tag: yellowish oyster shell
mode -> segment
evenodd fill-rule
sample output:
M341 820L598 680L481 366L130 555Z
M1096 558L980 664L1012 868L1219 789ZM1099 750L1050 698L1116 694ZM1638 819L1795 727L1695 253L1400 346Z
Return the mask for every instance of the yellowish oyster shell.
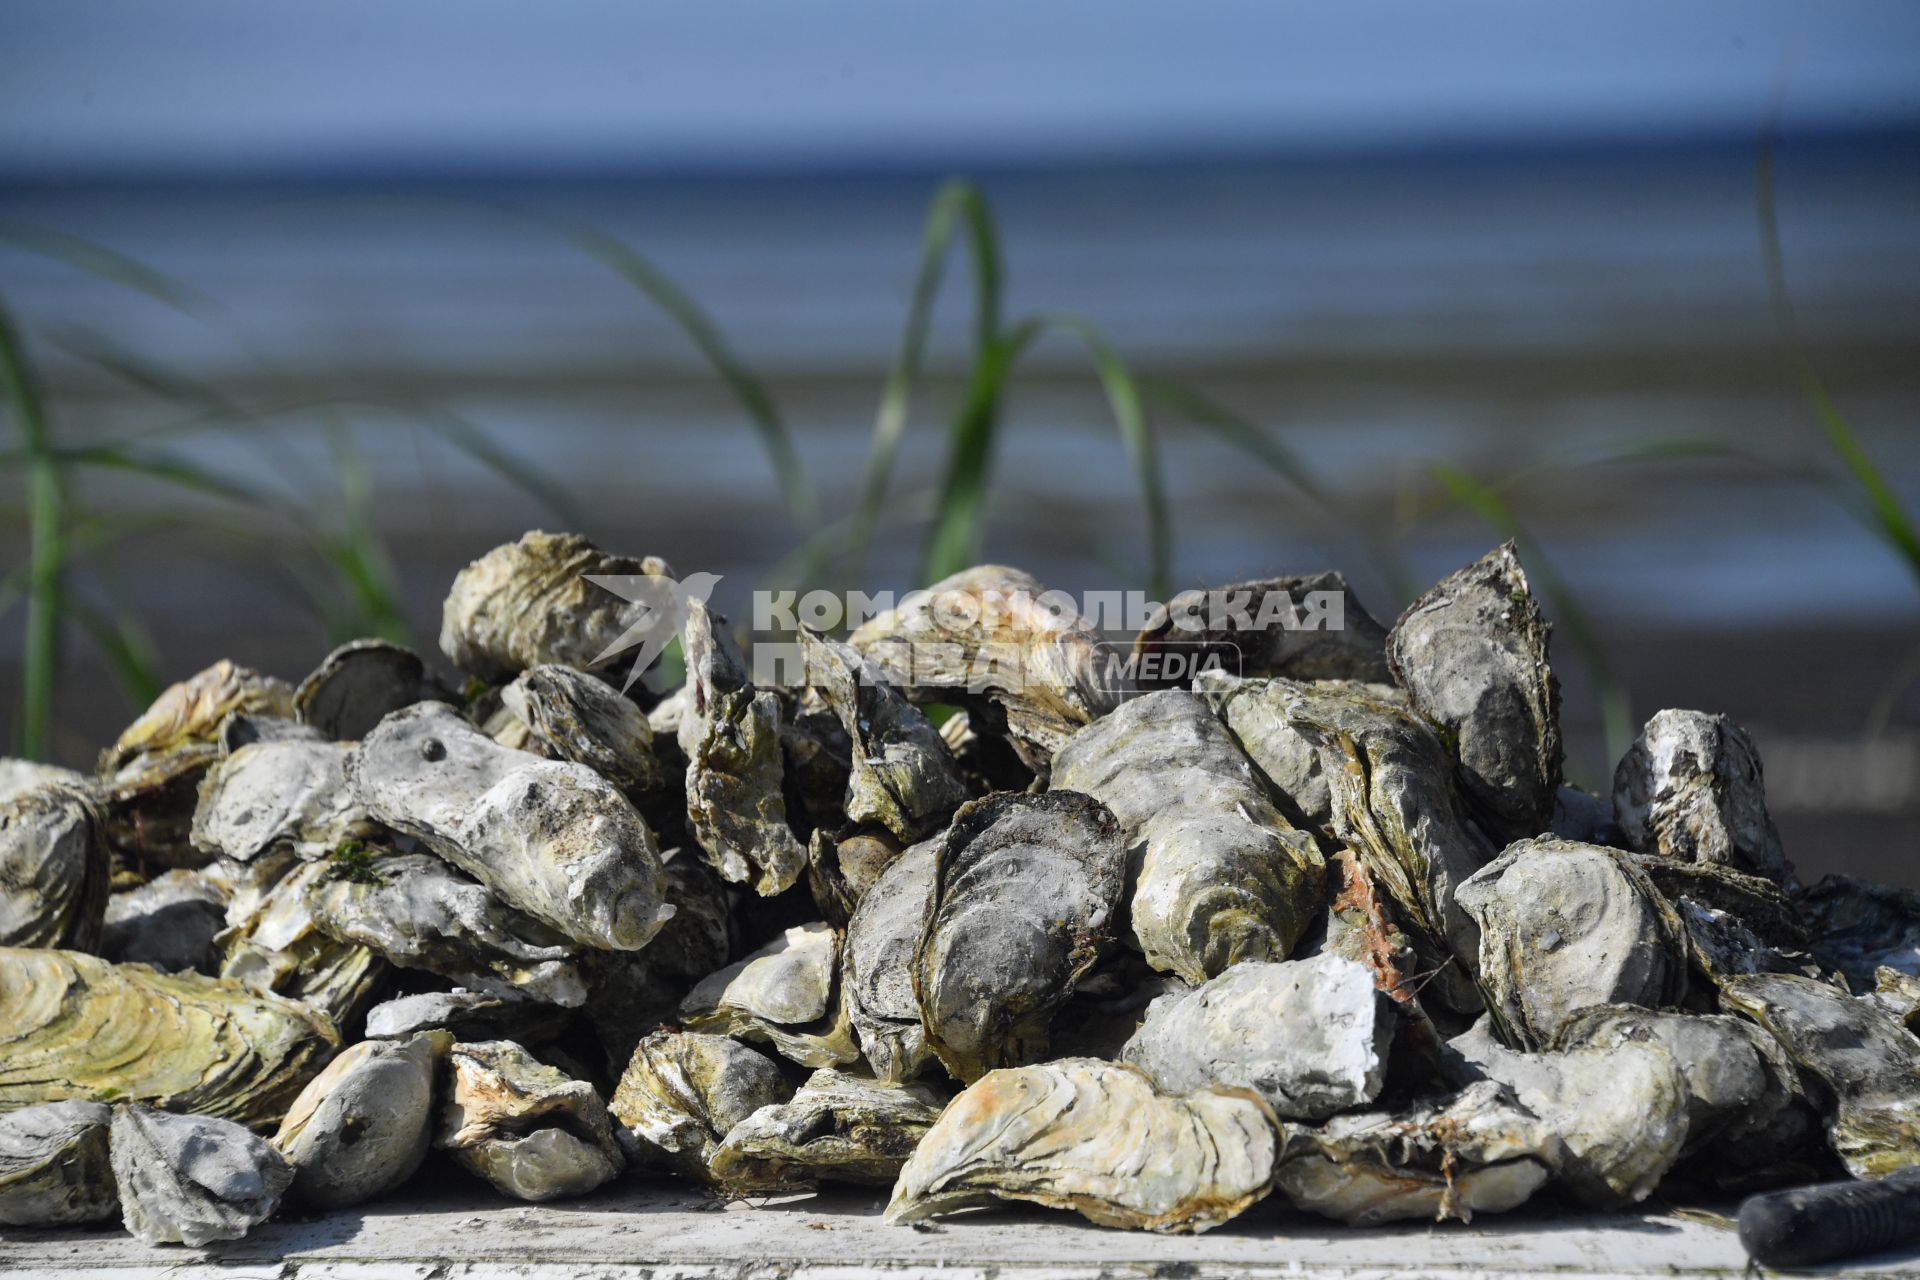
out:
M111 1220L118 1212L118 1194L109 1161L108 1125L112 1114L104 1104L71 1100L32 1106L0 1115L0 1225L23 1227L59 1226Z
M502 1041L455 1045L451 1052L453 1087L443 1108L437 1146L448 1151L455 1161L510 1197L535 1202L584 1194L617 1176L624 1164L605 1107L591 1086L544 1064L515 1043Z
M710 975L695 986L680 1004L683 1022L689 1030L729 1035L772 1045L785 1059L815 1069L854 1061L860 1054L847 1016L838 969L838 940L834 931L822 922L788 928L782 935L744 959Z
M1168 1232L1200 1232L1221 1224L1265 1196L1271 1190L1276 1154L1275 1121L1264 1104L1248 1090L1214 1088L1179 1097L1158 1093L1144 1075L1127 1065L1080 1058L987 1073L952 1102L920 1143L899 1176L886 1212L888 1222L911 1222L1005 1198L1073 1210L1102 1225Z
M190 974L164 975L140 965L116 965L74 952L5 948L0 949L0 1111L69 1098L144 1102L164 1108L224 1117L252 1127L277 1124L287 1105L339 1047L338 1036L329 1020L307 1006L230 981Z
M833 1069L817 1070L790 1099L764 1106L731 1127L710 1160L714 1175L725 1185L744 1187L809 1187L820 1180L891 1186L915 1148L941 1114L943 1100L922 1086L885 1083Z
M388 971L386 961L369 948L336 939L317 927L309 894L325 883L335 870L330 863L301 863L268 892L260 904L215 939L222 949L220 975L305 1003L326 1015L338 1028L350 1025L365 1010Z
M794 1091L773 1059L728 1036L660 1030L640 1040L609 1105L621 1145L635 1165L670 1171L709 1184L721 1181L711 1167L713 1155L728 1132L759 1109L788 1099Z

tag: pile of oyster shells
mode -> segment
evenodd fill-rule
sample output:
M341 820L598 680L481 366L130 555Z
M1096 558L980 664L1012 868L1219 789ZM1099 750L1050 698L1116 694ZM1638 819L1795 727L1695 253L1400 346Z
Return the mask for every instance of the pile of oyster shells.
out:
M456 689L412 651L374 640L341 647L295 687L223 661L169 690L104 753L95 776L7 761L0 794L0 1224L123 1223L142 1240L196 1244L236 1237L283 1209L332 1210L393 1192L427 1166L530 1202L584 1194L632 1170L750 1198L840 1181L892 1188L887 1218L906 1223L997 1200L1035 1201L1122 1228L1203 1231L1270 1195L1350 1224L1504 1212L1539 1194L1594 1208L1897 1170L1920 1159L1920 894L1837 877L1801 886L1769 817L1754 743L1724 716L1668 709L1650 719L1602 797L1564 784L1547 626L1510 544L1447 578L1383 630L1333 573L1235 585L1251 615L1315 589L1346 593L1343 629L1181 625L1178 600L1135 638L1137 654L1191 642L1224 659L1180 688L1117 687L1102 675L1103 639L1081 618L934 607L944 597L1037 601L1041 585L1011 568L977 567L915 595L842 640L803 630L804 684L756 688L725 620L689 605L683 687L623 692L601 655L635 623L630 606L583 575L667 574L664 563L605 555L584 538L533 533L474 562L453 584L439 646L469 679Z

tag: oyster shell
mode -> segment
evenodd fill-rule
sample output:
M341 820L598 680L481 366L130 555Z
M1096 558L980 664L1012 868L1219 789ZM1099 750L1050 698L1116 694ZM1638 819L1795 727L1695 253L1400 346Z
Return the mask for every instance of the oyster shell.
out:
M221 755L220 734L223 723L230 715L292 716L292 690L282 682L224 660L164 691L101 757L100 767L107 839L114 852L136 867L200 867L210 856L194 847L189 833L203 776Z
M882 1082L898 1083L917 1076L935 1060L926 1040L913 983L914 962L931 909L936 880L938 836L909 847L882 874L854 911L847 929L842 954L848 1012L865 1058Z
M304 887L306 907L316 928L335 940L374 952L397 966L433 972L470 988L500 996L521 996L562 1006L578 1006L585 1000L586 986L573 942L505 903L486 888L430 854L367 848L359 860L328 863Z
M1874 1000L1911 1031L1920 1036L1920 977L1887 967L1877 970Z
M1364 965L1336 956L1322 955L1306 960L1275 963L1243 962L1191 991L1168 994L1153 1003L1140 1030L1125 1045L1121 1057L1144 1072L1163 1093L1184 1094L1209 1085L1237 1086L1255 1091L1280 1118L1313 1121L1373 1102L1381 1091L1396 1023L1390 1004Z
M168 972L190 970L211 973L218 967L219 949L214 940L224 928L229 893L217 881L200 871L173 870L135 888L114 894L108 899L99 954L116 963L143 963Z
M1074 612L1069 598L1049 592L1029 574L1005 566L983 565L962 571L905 597L896 608L866 622L848 640L914 703L963 702L1000 723L1028 766L1039 771L1078 729L1114 709L1129 690L1104 670L1105 648L1094 625Z
M686 786L688 828L706 859L728 882L749 884L757 894L768 898L791 888L807 865L806 851L789 824L783 791L784 759L781 743L782 706L777 694L752 688L718 621L699 602L691 602L684 634L693 704L680 726L680 745L688 759Z
M1127 844L1133 890L1131 917L1133 935L1151 965L1200 983L1240 961L1284 959L1321 912L1325 862L1310 837L1294 829L1274 807L1244 753L1199 696L1169 689L1137 698L1076 734L1052 763L1052 786L1089 794L1113 809Z
M1794 876L1767 808L1759 752L1746 732L1725 716L1670 709L1655 713L1618 765L1613 782L1614 810L1623 834L1633 849L1686 861L1722 864L1787 883Z
M1686 992L1687 950L1685 931L1676 912L1626 852L1544 836L1517 842L1458 887L1456 899L1478 924L1480 981L1504 1038L1516 1047L1537 1050L1551 1044L1571 1015L1586 1006L1621 1003L1651 1007L1677 1005Z
M1408 693L1414 710L1440 730L1458 764L1463 785L1491 834L1501 842L1536 835L1549 828L1560 783L1563 755L1558 722L1560 689L1548 663L1551 626L1543 619L1511 540L1438 584L1405 610L1389 634L1386 653L1394 678Z
M821 1181L890 1186L942 1110L942 1100L922 1086L886 1083L832 1069L816 1070L790 1100L763 1106L730 1128L710 1159L713 1173L724 1185L753 1187L807 1187Z
M293 716L293 690L283 682L223 659L192 677L168 687L101 757L100 770L111 775L143 760L163 756L185 746L216 744L222 722L231 714Z
M1043 795L1000 793L962 806L935 852L934 884L912 970L927 1045L955 1077L969 1083L995 1068L1039 1060L1047 1055L1049 1019L1071 994L1078 979L1111 947L1114 919L1125 896L1126 858L1119 825L1105 805L1083 793L1056 789Z
M617 1126L615 1134L630 1160L638 1166L667 1170L711 1185L721 1183L711 1166L713 1155L728 1132L761 1108L787 1100L795 1090L771 1058L727 1036L660 1030L640 1040L608 1107Z
M422 658L411 649L380 639L361 639L336 647L296 689L292 703L300 720L333 741L357 741L371 731L387 714L422 701L456 702L456 698L427 667Z
M1920 1163L1920 1042L1878 1004L1797 975L1759 974L1729 977L1721 982L1721 1004L1749 1017L1779 1041L1793 1061L1824 1084L1833 1101L1827 1124L1833 1149L1855 1178L1874 1178Z
M1768 1131L1781 1111L1803 1097L1794 1066L1774 1040L1753 1024L1729 1015L1697 1015L1620 1005L1602 1005L1580 1010L1563 1028L1555 1048L1608 1050L1624 1044L1652 1043L1668 1051L1681 1071L1688 1090L1686 1156Z
M292 1195L312 1208L335 1209L362 1203L400 1186L412 1176L426 1156L432 1135L434 1079L438 1062L451 1046L451 1036L435 1031L401 1041L369 1040L354 1044L333 1060L295 1099L272 1142L293 1169Z
M676 914L642 952L588 952L581 958L588 983L588 999L584 1009L607 1056L611 1072L617 1077L643 1036L674 1015L679 1003L695 982L725 965L731 953L731 916L726 889L716 874L693 854L671 849L666 856L668 899Z
M348 1026L369 1005L388 972L387 964L374 950L332 937L318 927L312 911L311 891L326 883L336 870L330 863L302 863L268 892L258 909L244 916L215 939L222 949L220 975L302 1002L324 1013L335 1026Z
M1092 1059L1067 1059L1043 1065L991 1071L953 1101L918 1146L899 1176L885 1215L888 1222L911 1222L1004 1198L1075 1210L1098 1224L1168 1232L1201 1232L1228 1220L1269 1193L1274 1172L1276 1139L1273 1117L1253 1093L1236 1089L1208 1089L1181 1098L1160 1094L1136 1068Z
M422 993L392 998L369 1009L366 1019L366 1036L371 1039L405 1039L425 1032L446 1031L457 1041L512 1040L523 1045L537 1045L558 1035L573 1021L569 1010L531 999L501 996L455 988L451 991Z
M351 747L331 742L293 739L256 742L241 746L210 769L202 783L189 837L201 852L247 862L274 845L284 845L306 860L320 858L349 838L370 836L375 830L347 783L346 769Z
M656 556L639 560L606 554L583 536L532 531L516 542L498 546L459 572L445 601L439 643L442 652L460 669L490 684L501 685L526 669L545 663L558 663L585 671L596 670L614 659L613 646L629 628L643 623L648 609L589 581L587 575L673 577L672 568Z
M1331 834L1332 798L1316 743L1292 724L1287 715L1287 692L1294 686L1264 678L1242 678L1222 670L1208 670L1195 677L1194 692L1207 700L1254 765L1283 813L1310 828ZM1316 681L1314 687L1332 695L1349 694L1404 707L1405 695L1391 685L1345 681Z
M782 935L749 956L706 977L687 994L680 1006L686 1028L771 1044L785 1059L814 1069L851 1062L859 1056L839 980L836 934L822 922L788 928Z
M629 795L657 791L668 783L668 773L654 754L652 728L640 707L600 679L566 666L545 663L525 670L500 692L503 705L526 727L533 742L549 756L586 765Z
M1335 679L1385 683L1389 678L1385 651L1387 631L1363 608L1340 572L1324 572L1312 575L1282 576L1232 584L1225 587L1183 592L1154 611L1134 642L1135 653L1198 651L1223 657L1219 670L1242 676L1280 676L1304 680ZM1334 617L1328 596L1338 597L1341 615Z
M1798 907L1812 934L1811 949L1817 960L1843 973L1854 992L1863 994L1879 988L1881 969L1890 969L1910 977L1920 977L1920 892L1884 885L1842 875L1828 875L1797 897Z
M851 822L880 824L902 841L912 841L938 826L968 797L961 771L937 728L897 690L886 682L887 676L853 648L802 626L799 633L809 686L820 692L851 742L851 770L843 808Z
M494 743L450 708L424 702L392 714L361 742L349 761L354 793L377 820L414 837L494 891L499 897L578 943L613 950L636 950L650 942L672 911L662 903L665 881L652 833L629 801L614 786L582 765L542 760Z
M453 1089L444 1107L436 1146L448 1151L456 1162L513 1198L536 1202L585 1194L620 1174L623 1162L605 1107L591 1086L544 1064L510 1041L455 1045L451 1051Z
M822 916L837 927L844 927L871 888L902 853L901 842L884 829L869 830L856 829L837 838L817 827L808 846L807 888Z
M50 782L84 789L90 782L87 776L75 770L22 758L0 757L0 802L10 800L21 794Z
M1770 947L1784 951L1802 951L1808 946L1809 936L1794 899L1773 881L1719 864L1683 862L1666 856L1636 854L1636 864L1668 899L1676 903L1684 896L1700 904L1736 916Z
M112 1220L118 1213L118 1196L109 1159L109 1108L99 1103L73 1100L24 1108L0 1116L0 1225L23 1227L63 1226Z
M1500 1085L1489 1081L1470 1085L1454 1095L1396 1112L1371 1112L1337 1116L1316 1128L1283 1124L1282 1151L1273 1179L1277 1190L1300 1209L1363 1227L1405 1219L1470 1221L1475 1213L1500 1213L1516 1208L1548 1181L1564 1150L1554 1132Z
M102 834L102 815L92 799L80 789L56 783L41 785L0 803L0 945L95 950L101 941L111 870L110 856Z
M1329 785L1333 831L1363 862L1377 889L1391 899L1416 951L1452 956L1458 964L1440 970L1438 992L1445 1002L1465 1012L1474 1011L1479 999L1465 981L1478 971L1479 936L1473 918L1454 900L1457 887L1491 859L1493 852L1471 820L1452 782L1449 756L1433 733L1409 712L1354 685L1313 685L1274 679L1262 696L1321 752L1322 772Z
M121 1099L228 1118L253 1127L276 1123L287 1104L336 1051L339 1041L331 1022L307 1006L231 982L192 974L164 975L139 965L116 965L71 951L0 948L0 1112L63 1099Z
M240 1238L275 1214L294 1173L275 1149L238 1124L209 1116L172 1114L140 1106L122 1106L114 1109L111 1125L111 1160L127 1230L144 1244L179 1243L197 1247L216 1241Z
M1500 1083L1559 1140L1565 1150L1555 1169L1577 1200L1598 1207L1613 1207L1646 1199L1677 1161L1686 1147L1692 1096L1688 1079L1672 1053L1655 1041L1624 1040L1603 1049L1580 1048L1541 1054L1510 1051L1493 1040L1482 1025L1450 1042L1472 1074Z

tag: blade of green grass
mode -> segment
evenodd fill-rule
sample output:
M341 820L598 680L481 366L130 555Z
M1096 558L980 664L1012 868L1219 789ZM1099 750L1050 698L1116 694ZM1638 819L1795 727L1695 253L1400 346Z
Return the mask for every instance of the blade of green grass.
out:
M1829 442L1857 484L1865 505L1855 513L1900 556L1916 578L1920 580L1920 527L1859 440L1857 433L1836 407L1808 357L1799 338L1786 278L1776 202L1776 131L1771 124L1761 135L1756 163L1756 213L1762 258L1772 307L1796 378Z
M4 380L7 401L28 456L27 483L30 512L28 604L23 655L23 696L19 741L21 754L30 759L45 759L49 749L59 653L59 621L62 610L66 484L52 444L43 402L10 315L0 306L0 380Z
M857 511L848 542L856 577L877 524L897 453L908 422L913 393L922 376L927 339L950 248L958 230L964 223L974 271L974 358L977 363L998 334L1001 291L1001 256L991 210L981 192L970 181L950 180L937 191L926 220L905 331L886 380L875 420Z
M801 465L786 424L766 386L734 352L715 323L691 296L637 251L598 229L547 223L564 233L575 245L626 280L672 320L704 356L746 412L760 438L795 523L805 532L817 523L817 511L810 484Z
M12 221L0 221L0 242L64 263L95 277L149 297L183 313L203 318L218 311L218 306L207 295L140 262L101 245L64 233Z
M1600 707L1607 754L1603 775L1610 779L1612 766L1631 745L1635 735L1628 691L1613 669L1598 631L1574 590L1496 490L1454 465L1436 462L1429 470L1456 501L1470 510L1502 536L1515 541L1524 551L1531 576L1539 582L1559 621L1566 628L1592 678Z
M1002 331L987 347L976 364L964 402L950 430L949 459L935 505L935 523L929 543L926 578L937 581L977 561L982 546L992 460L1002 398L1014 366L1036 338L1051 330L1075 336L1089 353L1142 492L1146 514L1150 589L1164 595L1171 583L1172 533L1156 447L1140 390L1121 357L1095 325L1078 316L1062 315L1030 317Z
M268 507L277 503L275 495L180 456L152 451L137 451L113 443L57 451L58 460L69 464L125 471L209 495L253 506Z
M439 406L421 405L404 410L426 428L455 448L515 485L545 506L570 529L588 533L588 517L562 484L529 459L501 445L477 425L459 414Z
M341 574L359 613L354 626L356 636L373 635L400 643L411 642L410 628L390 560L373 526L371 480L349 429L335 426L326 433L340 483L345 530L343 536L317 535L316 542L324 558Z
M151 704L164 687L159 674L159 656L150 636L136 617L125 610L111 611L97 608L85 599L73 598L67 602L66 613L89 638L105 660L131 706L141 709Z

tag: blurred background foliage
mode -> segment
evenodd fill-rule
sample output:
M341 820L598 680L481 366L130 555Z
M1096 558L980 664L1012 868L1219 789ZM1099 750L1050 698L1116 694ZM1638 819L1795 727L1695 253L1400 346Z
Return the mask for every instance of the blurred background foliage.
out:
M1338 566L1382 619L1496 540L1515 537L1555 620L1573 777L1598 788L1641 719L1663 705L1726 710L1758 733L1784 828L1803 871L1847 869L1914 884L1909 830L1920 807L1920 196L1920 109L1910 81L1920 21L1897 5L1628 7L1605 26L1490 2L1446 27L1403 5L1396 37L1335 14L1233 5L1182 22L1124 3L1100 29L989 4L1009 43L947 18L804 27L767 5L733 44L716 23L573 6L582 26L535 27L500 4L467 13L291 6L249 27L196 0L165 20L113 2L0 18L24 69L0 94L0 369L8 415L0 711L22 751L84 764L157 689L223 655L296 679L334 642L379 633L432 649L444 586L461 563L530 526L579 528L613 549L725 575L717 602L738 614L756 585L904 589L986 557L1020 564L1065 590L1181 587Z

